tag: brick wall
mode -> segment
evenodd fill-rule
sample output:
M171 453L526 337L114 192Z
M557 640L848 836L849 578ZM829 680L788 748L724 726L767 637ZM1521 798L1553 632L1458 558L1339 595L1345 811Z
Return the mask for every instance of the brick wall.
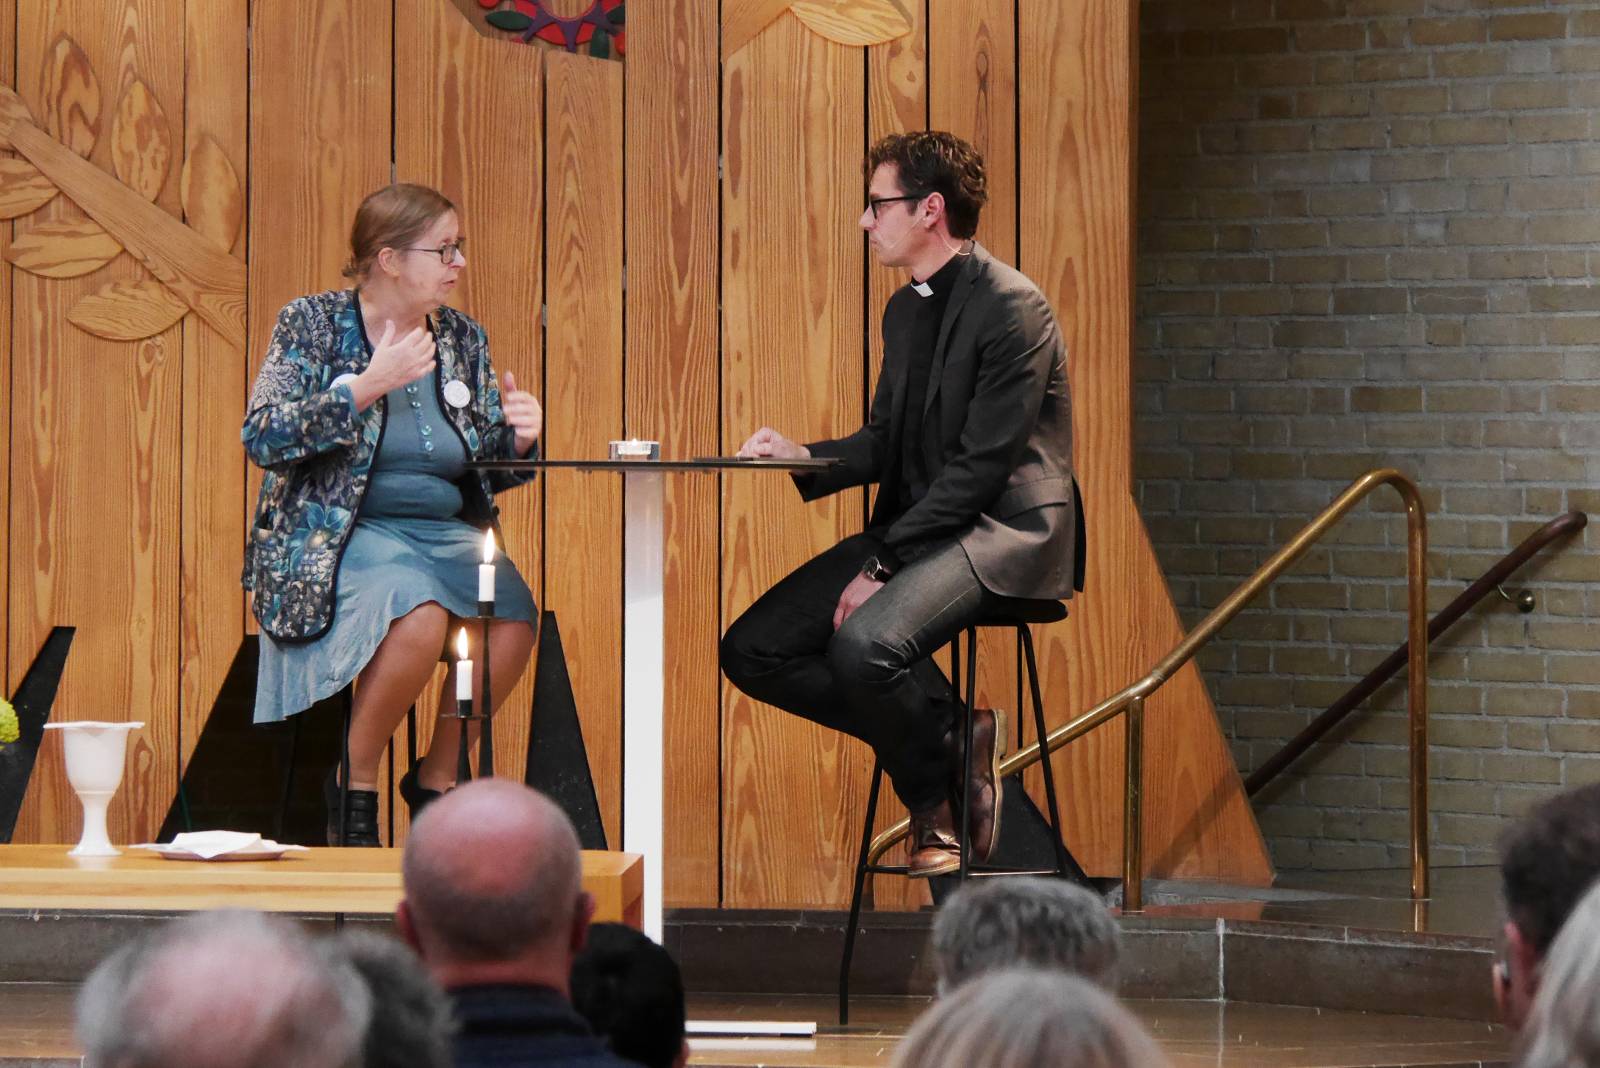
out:
M1431 606L1436 610L1532 529L1568 509L1600 512L1600 4L1465 0L1143 0L1136 466L1141 504L1184 618L1197 620L1363 470L1393 464L1420 481L1431 513ZM1593 533L1520 573L1512 588L1533 587L1539 606L1530 616L1497 599L1485 602L1437 645L1432 663L1434 860L1440 864L1489 863L1505 823L1556 789L1600 779L1600 571ZM1356 514L1224 635L1202 663L1241 769L1247 772L1404 639L1404 527L1391 492ZM1384 867L1406 860L1404 687L1391 685L1256 804L1276 861L1282 869Z

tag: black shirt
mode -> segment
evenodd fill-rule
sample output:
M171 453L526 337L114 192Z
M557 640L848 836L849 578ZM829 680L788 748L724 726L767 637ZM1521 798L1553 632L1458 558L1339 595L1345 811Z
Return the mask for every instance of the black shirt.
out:
M459 1029L452 1042L455 1068L495 1068L499 1066L548 1066L552 1068L638 1068L635 1062L622 1059L611 1053L567 1000L556 990L539 986L489 985L454 988L450 992Z
M925 297L918 291L916 300L903 302L906 313L893 317L885 326L886 333L898 332L904 335L908 357L907 382L902 437L899 445L901 452L900 476L895 490L896 513L902 513L919 501L927 492L931 476L923 441L924 411L933 359L941 326L951 293L965 256L955 255L923 284L933 292ZM935 409L927 414L936 416Z

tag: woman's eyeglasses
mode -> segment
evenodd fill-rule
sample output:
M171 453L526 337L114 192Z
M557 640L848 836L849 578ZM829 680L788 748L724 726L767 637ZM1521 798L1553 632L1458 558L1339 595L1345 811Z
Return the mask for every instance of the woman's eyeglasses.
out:
M464 256L464 246L465 238L462 237L453 242L445 244L436 248L405 248L401 251L412 251L433 253L438 256L443 264L448 266L454 263L458 255Z

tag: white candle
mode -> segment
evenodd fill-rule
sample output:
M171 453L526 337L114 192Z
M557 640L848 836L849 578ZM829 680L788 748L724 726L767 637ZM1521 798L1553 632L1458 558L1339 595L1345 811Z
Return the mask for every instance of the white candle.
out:
M472 698L472 673L473 663L469 656L469 650L466 631L464 627L458 631L457 647L458 657L456 672L456 697L458 701L470 702Z
M483 548L483 561L478 570L478 601L485 604L493 603L495 596L495 545L493 529L486 531Z

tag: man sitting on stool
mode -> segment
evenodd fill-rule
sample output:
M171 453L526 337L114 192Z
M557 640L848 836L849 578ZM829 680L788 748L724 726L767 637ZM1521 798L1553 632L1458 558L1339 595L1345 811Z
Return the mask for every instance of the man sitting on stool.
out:
M721 645L721 669L739 689L757 699L868 742L913 818L908 869L912 876L940 875L961 865L951 801L958 801L963 725L955 714L961 703L929 656L971 624L1011 598L1065 599L1073 594L1078 557L1066 349L1050 308L1035 284L972 241L987 193L982 158L970 145L946 132L918 132L884 138L869 151L867 206L858 220L876 257L887 266L907 268L912 281L891 296L883 318L884 362L866 426L845 438L801 445L764 426L743 443L740 456L835 459L841 462L795 481L807 501L870 482L880 485L867 531L844 540L794 571L755 602L729 629ZM974 722L972 843L976 860L987 860L994 846L1000 786L995 766L1001 726L987 709Z

